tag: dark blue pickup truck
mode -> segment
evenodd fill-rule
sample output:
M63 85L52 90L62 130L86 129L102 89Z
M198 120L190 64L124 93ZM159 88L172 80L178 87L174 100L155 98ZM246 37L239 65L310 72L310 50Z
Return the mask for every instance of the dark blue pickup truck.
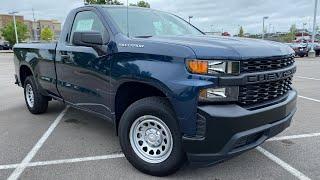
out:
M72 10L66 20L60 39L57 43L19 44L14 47L15 78L17 84L23 87L27 106L31 113L37 114L46 112L50 99L58 100L75 108L93 113L113 123L123 152L133 166L145 173L157 176L164 176L176 172L186 161L199 166L210 165L230 158L259 145L267 139L276 135L288 127L296 110L297 93L291 86L293 76L296 70L293 50L288 46L274 42L249 39L206 36L201 31L177 16L156 10L132 7L114 6L93 6L89 5Z

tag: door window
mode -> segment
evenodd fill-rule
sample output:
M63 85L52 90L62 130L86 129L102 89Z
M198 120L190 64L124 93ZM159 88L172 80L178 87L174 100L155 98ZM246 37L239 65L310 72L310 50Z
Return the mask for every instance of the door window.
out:
M99 18L94 12L90 11L84 11L77 13L77 14L74 21L71 32L71 36L69 41L71 42L73 35L74 32L87 32L89 31L100 32L103 38L104 38L105 33L107 33L107 31L106 29Z

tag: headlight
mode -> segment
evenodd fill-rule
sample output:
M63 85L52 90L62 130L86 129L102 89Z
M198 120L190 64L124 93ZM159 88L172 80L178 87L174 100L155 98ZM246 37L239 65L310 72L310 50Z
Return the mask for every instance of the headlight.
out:
M224 102L237 101L238 99L239 92L239 88L235 86L230 86L232 87L215 88L211 88L200 90L199 98L199 102Z
M192 73L197 74L211 75L214 74L221 74L238 75L240 72L240 62L238 61L230 61L210 60L187 60L186 62L188 70Z

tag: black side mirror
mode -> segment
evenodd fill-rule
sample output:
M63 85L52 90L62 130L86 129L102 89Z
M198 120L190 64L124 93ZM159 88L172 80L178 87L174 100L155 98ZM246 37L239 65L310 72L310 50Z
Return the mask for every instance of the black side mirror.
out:
M103 45L103 40L102 36L100 32L90 31L86 32L75 32L73 33L72 44L79 46L86 46L91 47L99 45Z

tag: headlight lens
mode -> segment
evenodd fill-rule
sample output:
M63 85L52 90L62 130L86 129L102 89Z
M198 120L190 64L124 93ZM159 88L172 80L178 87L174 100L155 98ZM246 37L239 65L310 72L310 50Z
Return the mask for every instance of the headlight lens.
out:
M210 74L208 75L215 74L221 74L238 75L240 71L240 62L238 61L229 61L211 60L187 60L186 62L188 70L192 73L197 74Z
M211 88L200 90L199 98L199 102L224 102L237 101L238 99L239 92L239 88L235 86L230 86L232 87L213 88Z

